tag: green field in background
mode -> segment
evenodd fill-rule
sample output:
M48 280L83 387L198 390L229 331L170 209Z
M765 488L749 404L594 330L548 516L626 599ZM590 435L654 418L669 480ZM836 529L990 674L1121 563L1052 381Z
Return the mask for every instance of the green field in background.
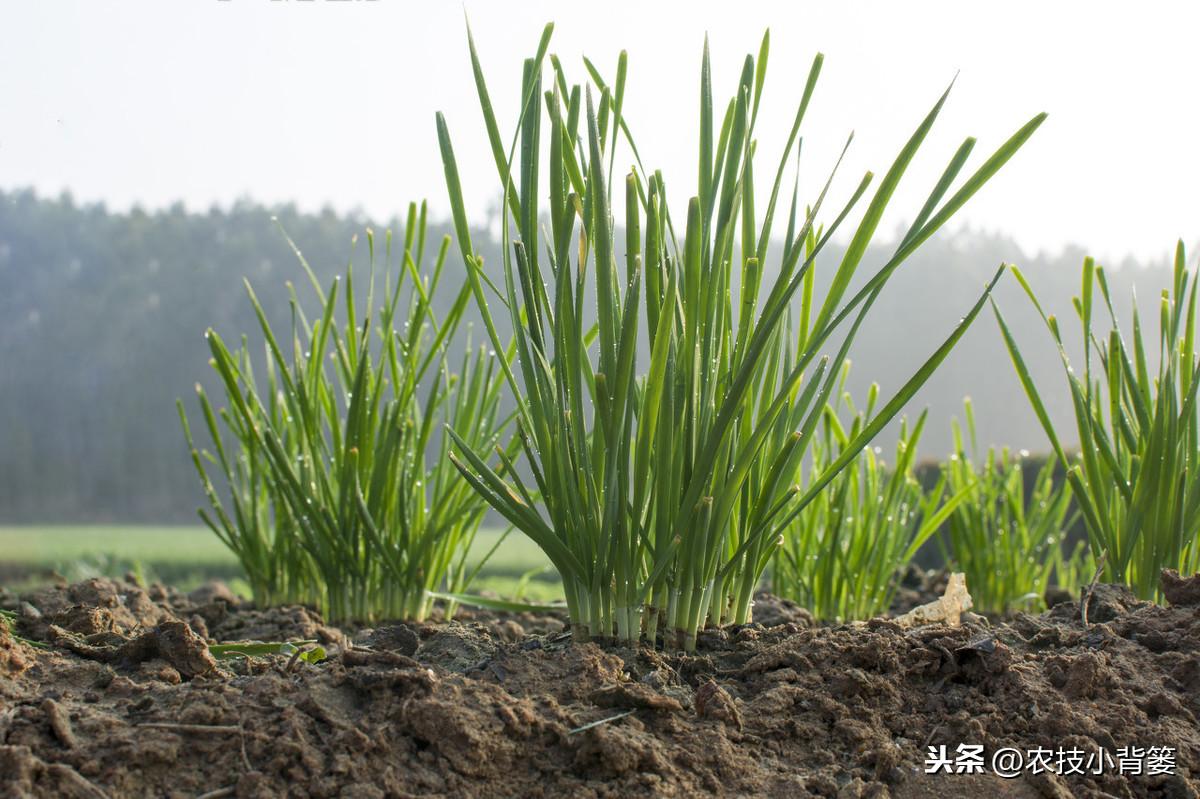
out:
M0 562L26 565L51 567L83 558L107 557L147 563L186 563L236 566L236 559L206 527L194 526L34 526L0 527Z
M43 581L51 570L73 581L99 575L118 577L137 569L149 580L157 579L185 590L209 579L227 580L237 591L241 573L235 557L210 530L201 526L50 526L33 525L0 527L0 583L18 590ZM506 538L484 567L473 589L511 598L516 593L521 575L550 565L541 551L526 537L516 531ZM556 574L551 569L536 574L525 583L524 596L530 600L544 601L562 598ZM502 529L480 529L470 555L475 562L484 557L502 536Z

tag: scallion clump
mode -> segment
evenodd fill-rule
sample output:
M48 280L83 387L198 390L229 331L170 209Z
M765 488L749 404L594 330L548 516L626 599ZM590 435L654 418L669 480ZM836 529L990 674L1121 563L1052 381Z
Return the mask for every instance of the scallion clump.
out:
M645 169L632 132L640 125L675 122L630 119L624 114L629 60L621 53L611 82L586 59L587 85L572 82L559 59L547 56L552 29L548 25L534 56L525 62L520 85L523 105L509 146L503 138L473 41L468 37L476 85L502 198L503 264L485 265L473 245L448 123L438 114L438 133L458 241L476 301L495 347L501 347L492 307L500 307L515 335L517 362L499 364L518 401L516 421L526 471L509 469L510 480L484 462L484 453L456 430L455 462L476 490L501 514L542 548L562 576L575 641L599 637L693 649L701 626L750 618L750 598L785 527L835 479L927 380L982 308L983 297L917 372L801 491L787 480L805 456L859 326L897 268L956 213L1015 153L1044 119L1036 115L952 192L975 144L968 138L954 154L906 233L853 292L880 220L947 100L941 95L872 192L873 175L865 174L844 205L829 212L825 205L837 165L806 211L795 183L784 189L824 59L815 57L766 191L760 195L756 122L764 95L770 39L745 59L733 98L714 106L707 44L700 64L698 181L678 207L662 173ZM818 292L812 276L831 239L846 231L849 244ZM634 164L616 184L624 199L622 227L616 225L612 174L619 155ZM833 220L822 230L814 221L825 212Z
M1073 300L1083 342L1081 373L1070 364L1057 317L1045 313L1020 269L1013 273L1042 317L1060 354L1073 406L1080 449L1078 457L1068 459L1062 435L1055 428L1013 336L998 308L993 310L1024 389L1059 459L1067 465L1067 480L1083 518L1093 556L1103 563L1103 580L1128 584L1141 599L1157 599L1161 569L1172 568L1186 575L1200 570L1200 478L1200 410L1197 406L1200 371L1196 348L1197 273L1187 267L1184 246L1179 242L1175 254L1172 285L1161 292L1157 335L1146 337L1135 302L1131 315L1131 345L1120 325L1104 272L1090 257L1083 262L1081 294ZM1149 360L1147 347L1157 346L1157 364Z
M451 237L444 237L426 273L426 213L410 206L398 269L376 275L374 234L366 233L371 266L364 298L356 293L353 265L325 291L297 249L320 311L311 320L290 285L291 336L278 339L249 283L246 287L259 322L265 353L262 372L257 374L247 338L233 351L214 330L207 333L214 368L224 389L226 406L217 410L198 384L198 398L213 453L195 446L182 403L178 406L192 456L210 504L201 519L238 555L258 603L302 602L317 605L331 620L422 619L430 612L434 592L462 592L474 574L465 557L487 508L482 499L459 477L447 456L450 443L440 430L451 425L463 443L482 452L496 446L505 423L499 409L501 382L496 375L496 359L483 350L451 360L448 353L469 299L469 288L458 286L448 312L440 319L433 300L441 288ZM224 494L211 482L210 469L224 479ZM386 260L392 261L391 233L386 238Z

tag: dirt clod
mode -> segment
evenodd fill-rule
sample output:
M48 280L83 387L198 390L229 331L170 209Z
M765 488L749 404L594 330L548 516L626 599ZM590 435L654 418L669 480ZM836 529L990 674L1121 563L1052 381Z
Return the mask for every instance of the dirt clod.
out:
M588 698L597 706L611 708L640 708L673 712L680 712L684 709L678 700L654 690L644 684L634 683L620 683L612 685L606 685L592 692Z
M728 692L717 683L710 679L697 690L695 697L695 706L697 715L702 718L709 718L718 720L736 727L739 731L743 729L743 722L735 702Z
M45 698L42 703L41 707L46 716L52 731L61 744L68 749L75 748L78 743L71 726L70 718L66 709L52 698Z
M375 629L368 636L365 643L370 647L399 653L406 656L412 656L420 645L420 637L414 629L404 624L396 624Z
M26 669L31 661L29 649L18 641L10 634L6 623L0 619L0 675L15 676Z
M1160 577L1162 590L1165 597L1172 606L1183 607L1200 606L1200 573L1187 578L1181 577L1178 571L1171 569L1164 569Z
M47 640L55 645L88 659L130 667L160 657L174 669L177 675L187 679L214 671L217 665L204 640L194 633L186 623L174 620L163 622L153 629L132 638L122 638L115 633L94 635L84 638L67 629L51 624L47 630Z

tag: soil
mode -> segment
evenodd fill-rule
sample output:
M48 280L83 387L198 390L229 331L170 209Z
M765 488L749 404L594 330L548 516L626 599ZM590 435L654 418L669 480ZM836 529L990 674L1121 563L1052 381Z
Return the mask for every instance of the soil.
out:
M969 614L961 625L905 628L885 618L855 625L819 626L793 604L760 596L754 625L704 633L694 656L572 643L561 617L463 612L450 622L339 631L305 608L254 609L217 584L189 594L98 579L0 601L19 615L13 633L47 647L34 648L0 628L0 797L670 797L1197 796L1200 783L1200 583L1170 575L1169 607L1139 602L1118 586L1095 586L1084 623L1078 602L1063 602L1046 613L993 621ZM1175 774L1121 775L1113 765L1096 774L1023 773L1009 780L992 773L925 774L928 748L945 746L952 758L959 744L983 745L986 762L1001 747L1116 751L1120 746L1175 748ZM289 655L216 660L210 642L317 639L329 657L315 665Z

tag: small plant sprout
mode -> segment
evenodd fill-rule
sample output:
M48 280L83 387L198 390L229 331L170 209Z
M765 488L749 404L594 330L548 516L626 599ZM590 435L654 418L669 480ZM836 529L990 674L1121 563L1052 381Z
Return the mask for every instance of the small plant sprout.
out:
M472 38L468 41L481 110L501 190L503 261L498 270L483 263L472 243L449 126L439 113L437 126L457 237L476 301L494 344L500 343L492 308L501 308L515 334L517 358L500 366L518 401L516 420L526 469L505 479L482 459L485 453L456 431L455 463L490 505L541 547L562 576L575 641L599 637L693 650L701 627L749 619L751 597L791 516L812 502L900 410L951 350L985 303L983 296L940 347L801 492L785 479L805 457L839 370L864 317L897 269L999 170L1042 122L1041 114L1026 124L956 190L951 191L975 144L970 138L954 153L905 236L851 292L883 214L944 105L944 93L924 117L872 193L873 175L865 175L823 229L814 222L826 209L836 165L807 210L785 185L824 60L819 54L801 85L792 126L761 195L756 124L764 97L770 38L744 60L733 98L715 106L707 43L700 63L697 183L677 208L663 174L645 168L633 134L638 125L673 124L672 120L630 118L625 114L629 60L622 52L611 80L586 58L587 86L570 82L565 66L548 52L553 27L548 25L521 78L521 113L510 145L503 139ZM843 230L850 241L819 292L813 278L817 259ZM612 179L619 152L634 163L621 180ZM614 184L623 199L623 228L615 225Z
M467 286L460 287L448 314L439 320L432 301L442 282L450 238L442 240L429 275L422 272L426 251L425 206L409 208L400 268L377 286L374 234L366 233L371 265L364 301L356 294L353 265L326 292L297 250L320 307L320 316L310 321L293 289L291 341L278 339L252 289L246 284L265 343L265 381L256 380L247 339L233 352L214 330L206 334L228 406L217 412L203 390L197 387L204 423L216 453L196 449L181 402L180 417L211 507L199 515L240 558L258 603L310 602L333 620L395 618L421 620L430 612L434 592L462 593L479 567L468 567L466 556L487 506L458 475L447 456L450 440L440 433L442 424L452 425L461 441L482 452L496 448L505 422L500 415L496 358L469 348L458 365L448 361L447 350L470 298ZM224 479L230 510L207 473L215 467ZM386 236L386 258L392 262L391 233ZM236 446L227 447L219 418Z
M1084 342L1082 376L1070 365L1057 318L1044 312L1025 276L1017 268L1012 272L1043 319L1059 351L1071 396L1080 446L1079 457L1070 462L1007 323L993 302L993 309L1022 385L1059 459L1068 464L1067 479L1084 520L1094 558L1103 558L1104 580L1128 584L1141 599L1157 599L1161 569L1172 568L1189 575L1200 569L1200 483L1196 471L1200 459L1197 396L1200 380L1196 351L1196 273L1187 267L1184 246L1179 241L1175 253L1172 287L1162 290L1159 308L1157 367L1151 365L1136 303L1132 312L1132 346L1126 345L1103 269L1089 257L1083 262L1081 294L1073 302Z

